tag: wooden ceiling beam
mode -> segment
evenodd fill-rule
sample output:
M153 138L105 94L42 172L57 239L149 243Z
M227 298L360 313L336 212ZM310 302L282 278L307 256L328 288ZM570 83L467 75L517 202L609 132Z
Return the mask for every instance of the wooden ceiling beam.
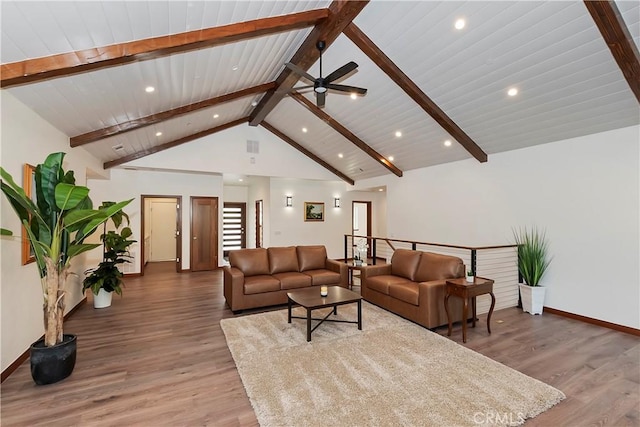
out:
M216 97L181 107L121 123L76 136L70 138L70 147L77 147L109 137L138 129L167 120L202 109L207 108L244 97L265 92L275 87L276 82L269 82Z
M93 48L0 65L0 87L4 88L47 80L129 63L154 59L173 54L180 53L282 32L296 30L315 25L330 15L329 9L318 9L285 15L265 18L176 34Z
M311 152L288 136L264 120L259 124L287 143L315 162L322 166L351 185L354 185L355 181L351 178L341 172L319 157Z
M480 162L487 162L487 154L434 102L388 57L352 22L344 29L344 34L355 44L384 72L428 114L444 129L465 148L468 152Z
M403 177L403 172L387 159L363 141L361 140L354 134L306 98L300 93L295 92L289 94L291 98L295 100L347 139L383 166L399 177Z
M144 150L110 161L104 163L104 169L108 169L128 162L134 160L162 151L207 136L239 125L248 121L248 117L244 117L197 133Z
M609 48L622 73L627 81L638 102L640 103L640 55L637 48L617 6L614 1L596 1L584 0L584 4L591 15L602 36Z
M324 40L328 48L342 32L345 27L359 14L369 1L358 1L334 0L329 7L329 17L318 23L293 56L290 62L307 71L319 58L319 52L316 47L317 41ZM268 92L262 99L251 114L249 123L252 127L260 124L275 107L286 95L289 90L296 84L300 77L285 67L276 80L278 86Z

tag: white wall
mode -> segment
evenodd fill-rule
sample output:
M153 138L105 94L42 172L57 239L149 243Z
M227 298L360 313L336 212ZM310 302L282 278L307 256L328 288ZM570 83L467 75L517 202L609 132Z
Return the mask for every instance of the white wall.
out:
M0 239L0 248L1 270L0 275L1 370L5 369L23 353L35 341L44 333L42 305L42 292L39 277L35 263L21 266L21 227L16 215L4 196L0 196L1 226L14 231L14 237L4 237ZM36 165L43 162L48 154L59 151L68 152L63 167L67 170L74 170L77 185L86 185L87 167L94 172L103 170L100 162L83 149L70 150L68 137L57 130L6 91L0 91L1 119L0 163L14 178L17 183L22 183L22 168L25 163ZM80 275L70 277L67 283L65 301L67 313L83 299L82 284L83 272L86 268L85 260L82 256L72 262L72 270Z
M313 179L334 180L339 178L260 126L252 127L247 124L243 124L189 143L178 146L128 163L127 166L148 167L177 170L197 171L238 174L272 177L296 177L306 179ZM247 153L247 140L259 141L259 154Z
M265 177L252 177L251 181L251 185L248 190L247 229L248 227L247 240L247 248L255 248L256 244L256 216L255 203L258 199L263 201L263 247L269 247L270 239L269 240L270 224L270 211L271 207L270 200L270 179Z
M223 183L221 176L206 174L197 174L170 172L142 171L121 169L113 169L110 181L98 180L88 180L94 202L99 204L104 200L117 200L136 199L124 209L130 218L133 238L139 242L131 246L131 250L136 252L135 266L132 272L140 272L140 248L139 243L142 237L141 226L141 195L182 196L182 255L181 264L183 269L190 269L190 197L194 196L213 197L218 197L219 212L218 217L219 222L218 229L222 231ZM220 238L218 252L220 266L222 259L222 244Z
M547 286L546 306L589 317L640 329L640 237L639 232L640 210L640 126L617 130L489 156L489 161L484 164L469 160L406 172L401 179L385 177L359 182L358 186L388 185L388 229L390 237L423 241L477 246L512 243L512 227L537 225L546 229L554 259L542 284Z
M384 213L380 213L380 208L384 206L381 201L384 197L384 193L357 191L347 191L347 186L341 181L319 181L272 178L270 189L270 246L305 245L321 244L326 245L329 258L344 258L344 234L351 234L351 200L372 201L373 216L372 221L373 229L377 231L376 225L380 218L384 218ZM325 220L321 222L304 222L304 202L323 202L325 206ZM293 197L293 207L285 207L285 198L288 194ZM334 197L339 197L341 201L341 208L334 208Z

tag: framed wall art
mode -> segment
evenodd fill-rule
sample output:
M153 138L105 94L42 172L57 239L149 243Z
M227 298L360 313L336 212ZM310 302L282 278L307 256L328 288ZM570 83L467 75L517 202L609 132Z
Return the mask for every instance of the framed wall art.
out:
M308 222L319 221L324 221L324 202L304 202L304 221Z

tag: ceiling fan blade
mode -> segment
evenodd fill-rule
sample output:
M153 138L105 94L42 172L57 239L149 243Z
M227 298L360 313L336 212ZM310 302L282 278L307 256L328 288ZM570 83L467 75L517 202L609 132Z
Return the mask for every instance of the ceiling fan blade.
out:
M298 92L299 90L303 90L307 89L314 88L314 85L304 85L306 86L302 86L294 87L290 89L282 89L276 90L276 92L274 93L281 94L286 94L294 92Z
M325 102L326 92L322 92L320 93L316 93L317 103L317 107L322 108L325 106Z
M316 79L304 70L298 66L292 63L285 63L285 66L295 73L304 78L314 83Z
M365 95L367 93L367 89L363 88L345 85L332 84L328 84L327 87L329 89L345 92L356 93L361 95Z
M354 70L358 67L358 64L352 61L339 68L327 76L325 79L326 82L331 82L340 78Z

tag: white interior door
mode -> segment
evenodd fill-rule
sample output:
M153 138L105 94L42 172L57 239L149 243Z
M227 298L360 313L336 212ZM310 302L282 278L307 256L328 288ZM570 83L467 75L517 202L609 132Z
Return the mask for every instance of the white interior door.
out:
M177 207L175 199L167 199L165 200L155 200L151 201L150 242L151 247L149 260L153 262L166 261L176 261L176 211Z

